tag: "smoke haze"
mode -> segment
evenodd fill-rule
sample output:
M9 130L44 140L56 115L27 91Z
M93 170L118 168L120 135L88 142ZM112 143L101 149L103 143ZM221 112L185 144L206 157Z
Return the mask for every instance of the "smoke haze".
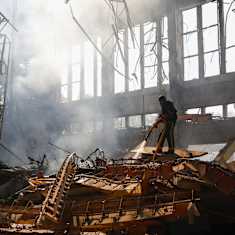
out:
M84 131L80 138L76 135L63 137L62 133L66 128L66 123L71 119L69 107L59 105L60 85L60 81L64 73L65 65L69 60L67 52L71 49L71 45L79 44L86 39L79 30L73 21L70 12L69 5L64 4L64 0L18 0L6 1L1 1L1 6L0 10L7 15L9 19L14 20L14 24L18 31L17 33L10 30L8 25L7 33L14 36L12 40L14 44L13 48L11 74L3 133L3 142L23 160L20 162L1 149L2 160L7 162L11 165L25 165L28 156L40 159L44 153L48 154L49 161L55 170L59 162L64 159L65 154L48 145L48 142L53 142L71 151L76 151L83 156L97 147L104 147L109 153L114 148L119 148L119 144L113 130L105 130L105 134L109 138L103 138L104 134L102 131L97 131L94 135L90 133L87 127L81 124ZM111 11L105 1L95 0L81 0L77 1L73 0L71 4L75 15L91 37L95 39L97 36L101 36L105 41L112 33L113 16ZM148 1L139 1L127 0L133 22L137 22L147 15L151 16L157 14L152 10L157 8L159 1L150 0ZM71 105L74 114L78 109L79 115L79 120L91 120L95 117L102 121L104 117L98 113L98 106L94 111L84 106L75 108ZM121 21L126 22L126 17L123 12L123 5L119 4L113 5L120 14ZM111 116L114 111L109 106L107 111Z

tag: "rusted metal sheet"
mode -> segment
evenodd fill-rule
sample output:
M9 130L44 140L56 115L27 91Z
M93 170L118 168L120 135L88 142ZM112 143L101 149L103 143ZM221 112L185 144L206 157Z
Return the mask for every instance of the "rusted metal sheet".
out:
M84 175L85 176L82 176L77 180L75 182L80 185L92 188L95 190L93 191L98 190L105 191L109 193L113 193L115 195L113 196L118 196L127 194L134 195L140 195L142 192L141 183L137 181L128 181L127 179L125 183L124 183L120 181L116 181L106 178Z
M188 209L192 202L192 200L195 201L199 200L199 198L193 198L192 195L187 195L186 197L176 200L175 193L168 195L157 195L142 197L127 197L114 200L100 201L89 201L85 204L75 204L72 210L74 221L76 221L75 226L79 226L82 231L103 231L104 229L111 228L113 224L120 225L128 227L129 223L141 221L143 222L152 220L157 219L162 217L166 219L167 217L171 218L183 217L188 216Z

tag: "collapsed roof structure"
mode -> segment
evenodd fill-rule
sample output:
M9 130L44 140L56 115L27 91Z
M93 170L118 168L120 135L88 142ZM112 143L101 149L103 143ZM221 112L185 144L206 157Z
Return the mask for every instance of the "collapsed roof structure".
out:
M200 227L202 218L206 215L211 224L220 221L220 223L232 223L235 192L235 173L219 164L233 154L234 141L226 145L220 152L215 161L209 162L197 159L206 156L207 152L190 151L182 149L176 149L175 154L163 154L154 158L154 147L144 147L133 150L132 157L116 160L106 159L104 154L90 156L86 165L75 153L67 155L56 176L30 177L28 181L28 186L21 190L16 199L10 203L2 204L0 208L1 234L66 234L79 234L83 232L94 232L135 234L154 233L167 234L166 224L170 225L178 222L194 224Z

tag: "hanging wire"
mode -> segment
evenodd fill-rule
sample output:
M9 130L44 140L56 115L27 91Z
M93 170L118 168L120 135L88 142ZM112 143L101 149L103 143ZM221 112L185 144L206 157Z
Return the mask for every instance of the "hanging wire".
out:
M113 5L110 0L108 0L110 5L110 8L112 12L114 20L115 29L117 32L118 28L118 20L119 20L117 16L116 12ZM106 3L106 0L105 1Z
M117 20L120 20L117 15L117 3L116 6L116 11L111 0L108 0L110 4L111 8L114 18L114 25L112 25L113 30L116 40L116 45L117 45L120 52L120 54L125 65L127 64L126 59L125 61L124 55L122 51L121 47L119 43L118 32L118 25ZM139 44L138 46L138 41L137 41L135 33L132 28L130 18L129 11L126 2L123 0L124 6L125 6L124 9L126 10L127 18L127 24L129 28L131 37L132 37L133 46L135 49L135 46L134 39L136 43L139 49L140 49ZM140 55L138 58L133 72L132 75L135 79L138 85L138 78L136 74L137 67L139 63L139 61ZM129 78L129 79L133 80L130 78Z
M93 45L96 50L109 65L120 75L126 78L126 79L130 79L127 77L122 73L115 67L114 67L113 63L109 61L107 57L105 56L104 55L101 51L97 46L95 42L93 41L89 35L82 26L79 22L75 16L73 12L72 6L70 3L69 7L70 5L70 10L72 18L76 24L83 33L87 38L92 45Z
M151 32L155 29L157 28L155 26L154 28L154 23L151 23L152 25L151 29L145 32L144 33L144 38L149 32L149 36L147 40L146 39L146 44L144 44L144 52L146 49L147 44L146 46L147 43L148 45L152 37ZM143 58L148 57L152 55L151 51L153 50L151 49L150 48L150 53L146 55L145 56L145 52L144 55L143 56L145 57ZM156 59L155 58L153 66L156 62ZM154 68L154 74L155 74L155 66ZM156 77L155 76L155 75L152 76Z
M114 6L112 1L110 0L104 0L111 10L113 14L114 20L114 25L112 25L113 30L113 34L111 35L115 35L116 41L116 47L117 45L120 52L120 54L125 65L126 64L127 64L122 51L119 43L118 32L118 20L120 21L119 15L120 16L125 9L126 13L127 21L127 26L129 27L129 31L132 39L134 49L135 47L135 41L137 45L139 49L140 49L136 36L132 28L132 25L128 7L126 1L124 0L122 2L124 5L124 7L120 14L118 14L118 4L116 1L116 9ZM138 85L138 78L136 74L136 72L140 59L143 55L139 55L136 62L134 70L132 74L132 75L135 79ZM116 58L118 54L117 52L116 56ZM121 23L125 24L124 22ZM117 57L116 60L117 62ZM129 79L131 79L130 77Z
M104 43L103 42L103 46L104 48L107 44L112 38L114 34L112 33ZM124 11L125 9L124 7L118 15L118 17L120 17ZM106 1L107 1L108 0L106 0Z
M132 28L132 23L130 15L128 6L126 0L121 0L123 1L126 13L127 20L127 24L129 28L132 40L133 46L135 49L135 42L136 42L138 49L139 47L139 46L135 36L135 34Z
M163 81L168 79L165 72L163 65L163 63L158 63L157 60L159 61L158 58L158 54L155 49L156 45L159 43L160 43L156 35L155 41L151 49L150 48L150 52L153 52L155 56L154 62L153 65L154 69L152 77L151 76L150 80L153 80L155 77L158 71L156 67L156 66L160 66L160 69L162 73L163 77ZM163 39L161 42L161 46L167 49L168 51L169 49L167 44L163 42ZM154 28L153 25L150 31L149 29L145 34L146 36L146 34L151 32ZM151 40L152 36L150 33L148 40L148 42ZM146 58L148 56L151 56L152 53L151 53L147 55L146 54ZM157 31L156 32L157 34Z

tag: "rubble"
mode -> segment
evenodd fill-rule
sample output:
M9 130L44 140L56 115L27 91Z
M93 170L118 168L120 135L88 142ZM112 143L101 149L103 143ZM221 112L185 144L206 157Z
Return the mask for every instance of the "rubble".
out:
M161 232L165 223L173 223L179 221L185 221L192 225L199 218L204 215L210 216L221 211L224 216L232 217L230 209L234 207L235 189L235 176L233 172L220 166L217 162L205 162L194 158L200 156L206 156L206 152L182 150L176 150L174 154L163 154L153 159L154 152L152 147L146 146L141 151L141 158L136 159L130 158L118 160L107 160L102 151L102 165L98 154L92 159L93 155L82 161L76 153L69 154L64 161L55 177L33 177L29 178L27 187L21 192L16 200L10 205L6 203L0 207L1 228L0 234L26 234L52 234L79 234L83 232L99 232L108 233L116 231L124 231L129 234L135 233L142 234L153 228ZM31 229L26 229L28 225ZM137 151L132 150L133 154Z

